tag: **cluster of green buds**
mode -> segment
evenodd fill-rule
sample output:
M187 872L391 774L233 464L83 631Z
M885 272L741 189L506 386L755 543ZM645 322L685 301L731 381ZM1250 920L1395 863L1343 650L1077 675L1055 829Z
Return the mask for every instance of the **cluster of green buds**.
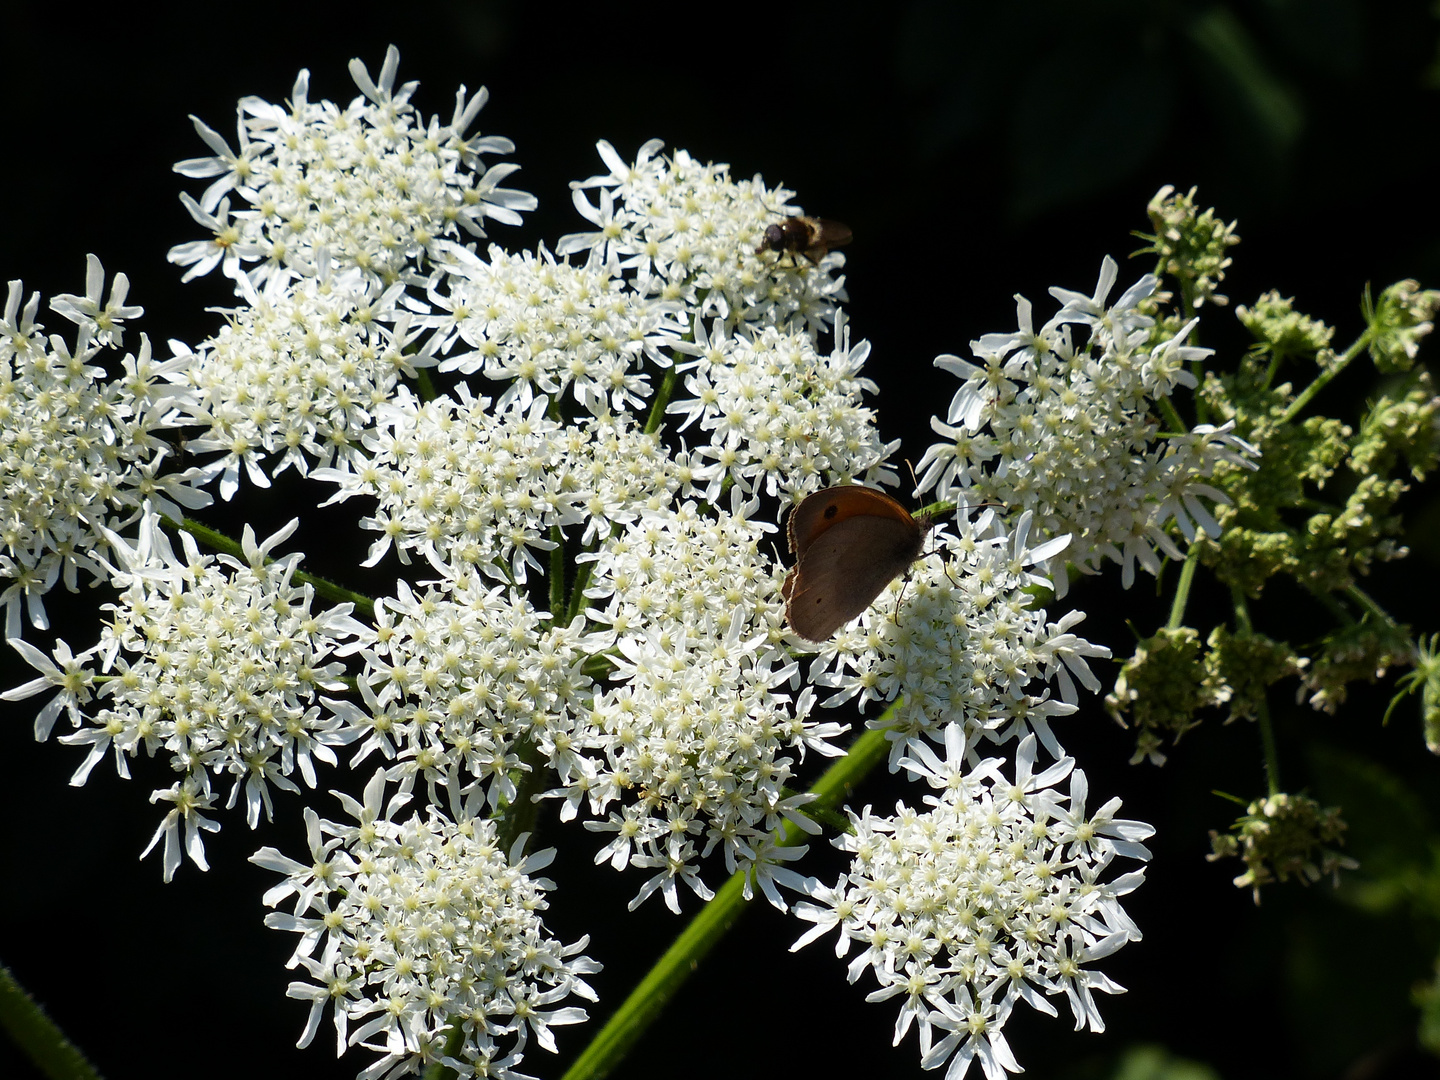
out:
M1339 870L1358 868L1358 862L1336 850L1347 827L1336 807L1325 808L1308 796L1279 793L1251 803L1226 834L1211 830L1212 853L1206 857L1211 861L1234 856L1243 859L1247 870L1233 880L1237 888L1250 888L1258 905L1261 886L1275 881L1284 882L1294 879L1308 885L1328 876L1338 884Z
M1225 496L1213 509L1218 529L1197 533L1186 554L1168 624L1139 639L1105 701L1112 718L1137 732L1133 762L1165 763L1164 748L1201 723L1206 714L1258 722L1265 750L1268 791L1227 834L1213 833L1213 859L1238 855L1248 867L1235 884L1255 891L1273 881L1313 881L1356 864L1333 850L1344 828L1337 809L1323 810L1311 798L1283 794L1278 778L1279 756L1270 723L1270 687L1329 714L1345 703L1353 686L1414 666L1399 682L1395 703L1420 691L1426 746L1440 754L1440 670L1433 639L1427 647L1358 584L1378 565L1407 556L1398 500L1440 462L1440 400L1418 355L1419 342L1432 330L1440 293L1406 279L1363 299L1364 329L1348 347L1336 347L1336 328L1296 308L1294 300L1271 290L1235 312L1255 343L1235 365L1193 366L1197 381L1194 422L1233 425L1234 435L1259 451L1260 470L1221 461L1209 482ZM1227 303L1221 292L1236 228L1196 204L1194 188L1181 196L1167 186L1148 207L1152 228L1142 252L1155 255L1163 287L1144 302L1153 318L1152 345L1179 331L1198 307ZM1269 588L1283 578L1313 602L1318 619L1306 640L1280 640L1257 629L1273 630ZM1319 411L1317 394L1365 355L1374 363L1375 386L1358 416L1331 416ZM1231 616L1209 627L1186 618L1187 601L1201 566L1230 600ZM1166 401L1165 420L1175 428L1190 426Z

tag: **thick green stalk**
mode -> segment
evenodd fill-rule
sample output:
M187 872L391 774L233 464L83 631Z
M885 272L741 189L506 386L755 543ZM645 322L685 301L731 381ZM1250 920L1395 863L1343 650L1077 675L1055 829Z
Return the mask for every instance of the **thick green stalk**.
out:
M551 550L549 577L549 598L552 623L558 621L566 612L565 574L567 565L563 533L559 525L552 525L549 538L557 545Z
M745 875L738 872L727 881L684 930L566 1072L562 1080L596 1080L609 1075L697 967L699 962L723 937L742 913ZM871 729L858 737L847 755L836 762L810 790L818 796L813 805L833 811L866 774L887 756L888 746L883 729ZM801 841L807 835L787 822L779 843L788 846Z
M1156 401L1161 413L1172 426L1174 431L1180 435L1186 434L1190 429L1180 416L1172 400L1167 397L1161 397Z
M1345 594L1357 603L1363 609L1387 626L1397 626L1396 622L1389 612L1357 585L1352 582L1345 590Z
M515 745L515 752L527 768L511 772L516 786L516 794L512 802L498 816L498 840L502 850L508 851L518 837L523 833L534 833L540 805L533 799L547 787L551 776L545 755L527 738ZM533 837L529 847L534 848Z

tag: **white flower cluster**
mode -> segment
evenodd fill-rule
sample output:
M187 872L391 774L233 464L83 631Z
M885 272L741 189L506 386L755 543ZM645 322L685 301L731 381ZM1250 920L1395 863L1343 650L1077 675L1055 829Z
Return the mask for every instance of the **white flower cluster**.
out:
M438 568L467 567L524 585L529 571L546 572L535 552L551 552L557 545L550 532L586 522L585 542L607 534L611 526L635 519L642 511L666 505L681 481L657 436L638 432L628 414L593 418L568 424L547 415L548 398L536 398L528 408L494 412L489 399L471 397L462 385L457 394L420 405L405 389L380 412L380 428L364 440L369 456L354 469L319 469L313 475L340 487L332 502L363 494L380 499L378 510L360 524L380 532L365 565L375 565L394 544L404 562L416 551Z
M522 738L535 742L551 761L566 761L595 694L593 680L580 670L585 660L609 646L609 634L586 634L579 618L571 626L555 625L517 589L485 586L472 574L469 580L446 580L418 595L401 581L396 598L377 600L374 640L363 652L364 669L357 679L362 701L323 699L359 746L352 765L374 752L394 762L385 775L409 792L418 776L425 778L431 802L439 802L438 789L456 784L468 807L493 809L513 803L517 792L511 775L527 769L516 748Z
M211 781L228 777L232 782L226 809L234 807L243 792L248 823L255 828L262 808L272 817L271 787L299 791L291 777L297 770L310 788L316 786L315 760L335 765L334 747L353 739L336 718L321 713L318 692L344 690L342 658L373 636L344 603L313 613L314 589L290 581L301 556L295 553L270 562L272 550L294 532L295 522L258 545L247 525L244 539L245 563L226 555L202 556L189 533L182 533L183 552L176 553L153 512L148 512L133 546L114 533L106 533L117 564L110 579L121 591L97 645L74 659L65 645L56 650L57 666L27 643L14 643L43 676L6 694L12 700L57 684L63 691L46 709L50 724L63 706L78 730L59 741L89 749L72 782L82 785L95 765L112 751L119 775L129 777L127 758L164 752L182 779L151 798L173 804L150 845L164 838L164 876L169 881L181 860L181 826L186 854L202 869L206 867L199 831L215 831L220 825L204 816L217 800ZM97 681L96 696L110 701L90 717L81 711ZM85 663L98 657L96 671Z
M270 486L260 463L263 456L280 454L273 476L292 466L304 476L314 464L328 465L338 456L353 458L361 436L373 427L376 410L392 396L401 375L415 376L417 357L404 352L411 339L409 316L395 314L402 285L382 292L358 271L299 280L273 299L252 295L250 304L234 309L226 326L201 346L188 374L198 396L195 420L208 429L186 445L195 454L218 453L197 474L205 479L221 476L221 495L229 501L238 489L241 466L256 487Z
M378 79L372 81L362 61L352 60L349 71L363 93L342 110L329 101L309 102L309 71L298 75L287 108L249 96L238 103L238 152L199 119L194 127L215 155L177 163L175 171L192 178L215 178L199 201L181 195L193 218L212 233L211 239L178 245L170 251L170 261L188 268L186 281L217 267L237 282L278 296L294 278L323 278L327 271L357 269L386 289L396 282L423 283L418 264L441 259L451 236L485 237L484 218L518 225L520 211L535 208L534 196L498 186L519 165L494 165L480 175L482 156L512 152L509 139L464 135L489 97L484 87L468 100L461 86L450 123L422 122L408 102L418 83L394 87L400 54L391 45ZM246 208L230 212L232 193Z
M655 871L632 902L632 909L658 889L671 909L679 912L678 880L707 900L712 894L699 875L698 859L721 847L727 870L748 869L769 897L783 908L772 882L776 862L797 858L803 849L777 847L773 833L787 819L812 832L813 826L796 812L805 799L784 793L796 762L785 750L839 754L828 741L844 728L810 719L814 691L806 687L795 700L777 689L798 671L784 647L783 610L772 565L758 553L763 528L735 514L703 515L689 502L675 511L648 514L603 547L594 558L594 578L586 596L605 603L587 613L615 633L615 684L594 702L587 752L560 769L563 786L550 794L566 799L562 817L570 818L584 800L597 818L617 801L621 807L586 827L616 834L596 859Z
M601 140L596 147L609 172L572 185L575 207L597 230L563 236L555 249L560 256L595 248L618 257L620 267L633 270L638 291L682 304L695 318L719 318L726 323L818 330L833 320L837 304L846 299L842 278L834 275L845 259L841 253L830 252L815 265L787 265L773 253L757 254L768 225L800 212L788 202L793 193L783 188L767 189L758 176L749 182L731 179L727 164L701 164L682 149L667 157L658 155L664 143L655 139L642 146L634 163L628 165L608 142ZM599 206L592 204L584 192L598 187Z
M731 335L720 322L708 336L700 323L696 324L695 341L679 344L676 351L695 355L697 359L679 365L689 397L671 402L666 412L686 417L680 431L699 419L699 428L710 436L708 444L697 447L696 456L711 463L695 469L695 479L709 482L702 492L708 501L716 502L727 479L748 493L762 490L772 497L781 492L795 500L825 484L861 480L894 484L899 478L884 462L900 443L880 442L874 410L862 405L862 392L877 393L875 383L858 375L871 349L867 341L851 347L843 313L835 319L836 348L829 356L820 356L810 333L769 328Z
M436 310L447 313L427 320L442 329L431 347L439 354L448 353L458 338L468 350L448 355L439 370L475 373L510 384L494 407L528 407L536 392L558 399L570 393L582 408L594 414L642 408L652 391L641 365L647 359L662 369L671 363L659 346L672 344L687 327L674 321L674 306L629 290L613 260L602 264L596 250L585 264L558 263L542 245L537 252L510 255L492 244L487 262L457 248L447 269L448 296L432 286L428 299Z
M838 931L837 955L844 957L855 942L863 949L848 965L852 983L868 968L880 985L866 1000L900 999L895 1042L916 1026L925 1069L948 1065L947 1080L959 1080L977 1058L989 1080L1020 1071L1002 1031L1012 1011L1021 1002L1052 1017L1057 1011L1047 998L1064 994L1080 1029L1104 1030L1093 995L1124 990L1090 965L1142 936L1118 900L1143 882L1143 870L1110 875L1115 858L1149 859L1143 842L1154 830L1146 824L1117 818L1118 798L1089 814L1087 781L1068 756L1036 773L1034 735L1025 737L1018 750L1013 783L1002 776L1000 758L978 760L958 725L946 730L944 760L918 741L902 765L938 792L925 798L925 813L899 806L894 817L850 813L854 830L834 842L854 856L849 870L832 888L807 878L801 890L814 902L796 904L796 915L816 925L796 942L797 949L833 929ZM1069 776L1068 795L1053 789Z
M576 207L597 229L521 255L469 248L486 217L513 222L534 200L497 186L512 166L477 173L480 155L511 150L508 140L464 137L486 96L459 94L451 123L417 119L391 49L378 81L351 63L363 95L346 108L309 101L303 72L288 108L243 100L238 153L197 122L216 155L178 168L215 181L191 210L215 237L171 251L192 277L221 265L243 302L198 353L154 366L145 349L109 387L87 363L96 343L118 340L125 288L55 302L83 328L73 356L43 343L15 284L2 329L0 570L17 580L8 607L84 565L122 590L99 645L83 652L16 645L41 675L5 699L58 689L35 723L41 738L67 712L89 752L78 780L112 749L122 774L129 755L164 750L184 778L163 793L166 878L185 850L202 867L215 779L229 776L253 826L272 795L344 745L381 767L343 828L307 812L312 857L296 863L267 848L256 860L288 876L266 902L297 896L295 912L266 922L303 935L292 961L311 975L290 992L313 1003L306 1043L331 1003L341 1049L358 1042L383 1055L362 1077L392 1076L436 1062L465 1075L513 1078L529 1037L554 1050L551 1026L584 1018L554 1003L578 993L594 964L543 935L543 856L505 855L485 814L524 814L542 796L605 838L596 860L645 874L632 908L657 893L678 913L681 885L708 899L701 863L712 855L783 910L778 884L806 889L809 917L863 939L884 995L908 993L900 1032L918 1020L928 1064L981 1057L989 1073L1012 1062L998 1031L1014 1002L1064 992L1094 1027L1090 989L1110 987L1081 964L1138 935L1113 900L1140 879L1099 880L1114 854L1138 855L1143 826L1085 815L1083 775L1075 772L1068 799L1048 790L1071 770L1048 723L1096 685L1086 658L1109 655L1029 605L1046 565L1076 536L1079 562L1152 557L1168 517L1209 526L1200 476L1249 450L1221 430L1157 442L1148 403L1189 379L1180 339L1147 352L1142 284L1106 310L1112 262L1094 299L1056 292L1066 306L1041 332L988 336L975 344L984 366L941 358L966 381L923 464L923 488L1002 499L1016 518L962 523L858 619L818 646L788 630L773 536L787 505L827 483L896 483L861 373L870 345L849 342L840 255L757 254L767 227L791 212L788 193L647 142L632 165L600 143L609 174L574 185ZM434 576L374 602L374 628L355 622L345 602L319 613L295 555L269 561L288 528L258 545L247 527L242 558L204 558L188 533L174 549L151 512L126 541L106 513L200 505L184 478L268 487L265 457L350 497L372 498L370 566L389 554ZM781 844L790 824L815 834L797 772L809 751L830 757L847 725L815 719L820 692L825 705L891 703L891 760L945 789L926 813L857 817L851 878L827 891L788 868L806 849ZM149 432L179 422L204 428L188 448L212 459L178 479L156 475L165 449ZM502 382L494 397L461 384L436 397L422 368ZM1015 785L976 747L1019 740ZM1060 763L1032 778L1037 738ZM394 815L423 792L426 812L401 824ZM1070 325L1089 326L1089 342L1073 348Z
M119 528L137 517L147 498L175 519L184 515L176 503L192 508L209 504L210 497L189 487L184 476L160 474L170 448L155 432L179 426L176 417L194 403L183 384L191 357L153 362L148 340L142 336L139 351L120 360L121 373L109 381L97 361L122 342L124 320L140 316L142 308L124 305L129 283L123 274L114 278L108 303L103 298L104 273L97 257L88 260L87 295L60 295L50 307L79 326L73 348L57 334L47 338L36 316L41 298L37 292L22 306L23 283L11 280L0 328L0 582L10 580L0 596L5 612L3 637L19 638L23 602L33 626L49 627L42 597L62 579L75 592L80 571L103 581L108 528Z
M977 364L946 354L934 362L964 381L951 402L946 424L932 417L932 428L951 442L932 444L921 460L920 490L965 503L998 502L1013 516L1029 511L1041 536L1074 538L1067 558L1081 569L1098 570L1107 558L1123 565L1124 585L1133 583L1135 562L1158 574L1156 548L1173 559L1185 558L1165 528L1171 518L1188 540L1195 538L1197 525L1214 537L1220 528L1201 499L1227 502L1221 491L1203 482L1221 460L1253 468L1254 449L1230 433L1230 427L1199 426L1187 435L1163 437L1154 407L1180 385L1194 388L1197 379L1185 366L1212 351L1181 344L1198 319L1155 348L1148 348L1153 321L1138 306L1158 286L1154 275L1145 275L1108 308L1105 302L1118 274L1115 262L1107 256L1093 297L1055 287L1051 293L1063 306L1038 332L1034 330L1030 302L1018 296L1018 332L986 335L971 344ZM1085 327L1088 335L1083 343L1073 341L1071 326Z
M822 648L809 674L816 686L836 690L823 704L829 708L857 698L861 707L873 701L895 707L870 725L886 727L891 741L891 766L895 767L912 737L920 734L935 740L956 723L972 741L980 736L997 745L1034 731L1054 757L1064 753L1048 723L1051 717L1073 714L1078 699L1074 679L1094 694L1101 686L1085 662L1087 657L1108 658L1111 652L1069 632L1085 615L1073 610L1056 623L1047 623L1044 610L1031 608L1033 597L1025 590L1051 583L1029 568L1043 564L1067 547L1064 536L1029 548L1030 514L1022 514L1012 537L1005 534L989 509L974 523L961 524L958 537L941 534L942 545L915 565L907 582L893 582L862 619L841 630ZM1058 682L1062 699L1051 700L1048 687L1034 693L1034 683Z
M378 772L365 787L363 802L335 791L354 824L332 823L305 809L310 861L296 862L272 848L261 849L251 861L287 877L263 898L273 907L295 896L294 913L274 912L265 925L302 935L288 966L302 966L309 979L291 983L286 994L312 1005L300 1046L312 1042L328 1006L336 1029L338 1054L356 1043L382 1056L358 1075L365 1080L423 1072L430 1064L445 1067L461 1077L519 1078L514 1069L531 1037L547 1051L557 1051L552 1027L585 1021L583 1007L552 1007L570 996L596 1000L585 978L600 966L582 954L588 937L565 946L547 933L541 917L554 882L533 875L550 863L554 849L521 857L525 836L507 853L500 848L495 822L460 816L451 819L433 805L403 821L394 820L410 798L401 793L384 802L384 774Z

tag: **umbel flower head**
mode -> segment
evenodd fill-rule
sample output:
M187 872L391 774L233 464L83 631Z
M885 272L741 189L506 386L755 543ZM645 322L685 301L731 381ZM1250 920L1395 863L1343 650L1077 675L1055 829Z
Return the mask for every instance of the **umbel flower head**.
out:
M829 356L818 355L812 335L798 330L783 333L773 327L731 334L718 319L710 333L697 321L692 341L676 344L676 351L696 356L676 367L685 374L685 396L669 405L666 413L685 417L681 432L696 421L709 442L696 448L696 457L706 463L694 470L694 481L707 481L703 491L706 501L716 502L725 483L734 483L747 493L763 489L770 497L782 492L796 501L828 480L895 484L899 477L886 461L900 443L881 443L874 410L862 404L862 392L877 393L875 383L859 374L871 348L867 341L852 346L843 311L835 315L835 349Z
M1106 303L1117 276L1116 262L1106 256L1093 296L1054 287L1050 293L1063 305L1047 324L1035 331L1030 301L1017 296L1018 332L987 334L970 344L978 364L947 354L934 363L963 380L944 422L932 417L932 429L950 441L931 445L921 460L920 491L934 490L939 498L1003 504L1011 515L1032 512L1036 531L1045 537L1072 536L1068 559L1080 569L1097 570L1108 559L1122 564L1124 585L1132 584L1136 562L1153 574L1159 571L1159 553L1183 559L1166 526L1172 521L1188 541L1200 530L1213 537L1220 529L1203 500L1228 502L1224 494L1204 481L1221 461L1253 468L1254 449L1230 433L1233 426L1198 425L1188 433L1162 436L1154 407L1180 386L1195 388L1196 378L1186 367L1211 351L1182 344L1197 320L1158 344L1151 344L1153 321L1139 306L1158 286L1154 275L1145 275L1111 304ZM1082 327L1086 339L1077 342L1073 327Z
M522 741L535 741L557 766L570 759L560 748L575 745L595 692L594 680L581 669L585 660L609 647L611 636L587 631L579 618L566 627L534 608L523 589L493 584L473 572L436 581L417 594L401 581L395 597L377 601L376 630L361 653L364 666L357 682L362 700L322 699L344 728L344 742L358 744L351 766L377 754L386 761L385 776L407 793L423 778L430 802L442 803L451 789L464 797L467 813L492 812L516 800L515 776L526 769L518 752Z
M461 86L450 121L420 119L408 101L419 83L395 85L400 53L391 45L376 81L357 58L349 70L362 93L343 109L330 102L309 102L309 71L298 74L287 108L250 96L239 101L237 150L197 118L194 127L215 155L177 163L175 171L192 178L215 178L199 200L181 195L194 220L212 233L211 239L178 245L170 251L170 261L188 268L185 281L220 267L228 277L278 295L296 278L323 278L328 270L358 270L385 289L399 280L423 285L422 263L442 256L445 239L461 235L483 239L485 218L518 225L521 211L535 208L534 196L498 185L520 166L500 163L480 172L485 155L509 154L514 148L509 139L466 134L489 97L484 87L470 98ZM231 213L231 196L244 206Z
M249 304L234 309L226 326L199 347L187 372L197 400L190 419L205 429L186 446L192 454L218 454L195 473L202 481L219 476L221 496L229 501L238 490L240 469L256 487L270 486L263 460L279 454L269 474L274 476L293 466L302 476L314 467L354 458L362 437L374 427L378 410L394 395L402 375L414 376L427 357L407 350L415 336L410 318L396 309L403 286L383 290L356 270L333 274L327 265L317 278L302 278L271 299L249 292Z
M844 262L843 254L831 251L815 267L781 266L775 256L756 253L768 225L800 211L788 203L793 193L782 188L767 189L759 177L749 181L734 180L725 164L701 164L682 149L667 157L659 154L664 143L655 139L642 146L634 163L628 163L603 139L596 146L609 172L572 185L575 207L597 230L563 236L555 249L560 256L596 248L619 257L621 267L634 270L636 291L681 303L699 319L717 317L726 323L817 330L833 320L838 303L846 299L842 278L833 274ZM585 191L598 188L599 206L591 203Z
M1109 651L1069 632L1085 616L1071 611L1057 623L1047 623L1044 609L1034 609L1028 589L1051 584L1033 569L1066 548L1068 537L1059 537L1030 548L1031 516L1022 514L1013 536L1006 535L989 509L975 522L959 526L959 536L941 535L933 552L915 565L907 582L893 582L866 616L840 631L819 651L809 673L816 686L836 691L822 703L830 708L857 698L862 708L873 702L894 707L871 725L885 728L891 743L891 768L897 768L911 738L922 735L938 742L951 726L959 724L967 736L1001 744L1033 732L1054 757L1063 753L1049 719L1074 713L1078 699L1075 679L1093 693L1100 685L1088 666L1087 657L1109 657ZM1057 683L1061 699L1052 699L1046 683Z
M1225 834L1211 829L1212 852L1206 857L1209 861L1236 856L1246 864L1246 871L1232 879L1236 888L1250 887L1255 904L1260 904L1260 890L1264 885L1296 879L1307 885L1329 875L1338 887L1340 869L1356 870L1360 863L1339 851L1347 827L1337 807L1324 808L1311 797L1281 793L1253 801Z
M76 730L59 741L88 750L72 781L83 784L96 764L112 753L118 774L129 778L128 759L164 753L181 779L150 797L171 806L150 844L164 840L164 877L171 879L185 852L201 869L207 868L199 833L220 828L206 815L218 800L215 783L229 781L227 809L243 798L249 827L273 816L272 787L296 793L295 772L312 788L317 784L315 763L336 764L334 747L353 740L318 704L320 690L341 691L342 657L371 637L368 628L351 617L348 603L313 612L314 589L291 581L301 556L297 553L271 562L271 552L295 531L296 521L259 544L246 526L243 562L228 556L202 556L191 534L181 533L182 550L176 553L153 511L146 512L133 545L112 532L106 535L116 562L110 576L120 593L97 645L74 659L63 642L56 650L57 666L26 642L16 646L45 675L5 695L13 700L58 684L63 691L46 710L49 722L37 728L37 737L46 738L63 699ZM95 695L107 703L88 717L81 710L98 678L104 679Z
M508 385L495 406L502 411L513 402L525 409L537 393L556 398L571 396L584 409L596 415L643 408L653 392L642 366L646 360L663 369L671 364L662 348L673 345L687 327L675 321L676 305L636 293L625 284L615 259L602 261L596 248L584 264L558 263L542 244L535 253L510 254L492 244L487 261L453 248L444 281L449 291L444 295L433 285L428 298L439 313L426 321L440 329L431 346L446 357L439 370L477 373ZM467 347L463 352L451 349L457 343Z
M211 501L178 474L160 475L172 448L155 433L178 426L175 416L193 405L194 395L183 386L192 357L152 360L150 342L142 336L138 353L123 356L120 375L106 382L107 370L97 362L122 343L124 320L141 315L142 308L125 305L129 283L123 274L114 278L109 302L102 302L104 273L98 258L89 256L86 296L60 295L50 306L78 326L73 346L56 334L47 338L37 318L39 293L24 301L22 282L11 280L0 326L0 578L12 582L0 594L4 639L20 636L22 603L36 628L49 627L42 597L60 581L75 592L80 573L103 581L108 528L119 528L136 519L147 498L177 518L184 515L176 504L195 509Z
M657 895L677 913L687 892L710 899L717 864L785 911L781 886L807 894L803 916L860 939L885 996L906 995L899 1032L918 1026L927 1065L981 1059L990 1075L1014 1062L1000 1032L1013 1005L1065 994L1081 1023L1099 1029L1092 993L1116 989L1087 964L1139 936L1117 902L1141 877L1105 878L1116 856L1143 858L1148 827L1085 811L1086 788L1052 725L1098 685L1087 662L1109 653L1074 634L1081 612L1052 619L1035 604L1053 559L1152 558L1169 520L1208 528L1206 469L1246 451L1221 430L1156 441L1148 403L1190 379L1183 337L1151 347L1141 284L1108 309L1111 263L1094 298L1058 291L1064 309L1043 331L983 338L944 431L955 443L926 454L924 484L959 502L978 489L1013 509L937 529L932 551L827 643L804 642L787 626L774 536L788 506L826 484L897 481L869 396L868 342L851 342L837 252L812 260L757 251L768 227L794 211L789 193L648 142L630 164L601 142L608 173L574 185L575 206L595 228L522 253L477 248L485 220L513 221L534 199L497 186L513 166L484 166L509 140L466 136L486 95L459 94L451 121L420 120L390 52L378 79L351 64L361 95L347 107L310 100L303 72L287 106L241 102L238 151L197 122L216 156L179 166L214 183L190 208L214 235L171 252L190 278L220 266L240 298L221 331L159 375L137 372L134 413L202 427L193 477L231 497L287 468L329 489L329 503L362 499L360 526L376 533L366 564L416 568L373 602L319 609L315 580L275 551L291 527L258 544L248 529L238 555L204 556L189 532L175 545L151 511L125 536L74 500L64 510L104 542L92 565L121 591L97 647L20 650L41 675L6 698L58 690L36 722L43 737L63 712L89 752L78 780L103 756L164 751L179 774L162 827L167 879L186 853L200 867L221 780L254 825L276 790L316 785L315 762L375 768L362 799L339 795L356 824L338 825L305 810L310 856L295 861L267 848L255 860L287 876L265 899L296 904L267 923L302 935L290 965L308 973L289 993L312 1004L305 1044L330 1008L340 1048L359 1043L381 1054L361 1077L393 1076L437 1062L465 1076L513 1077L530 1039L554 1050L553 1027L578 1021L592 962L547 937L539 920L550 884L533 876L549 859L498 839L538 799L597 834L595 862L640 873L632 908ZM832 890L801 878L787 832L817 833L802 779L808 756L833 757L847 725L818 710L854 702L888 733L891 764L938 788L925 813L853 814L855 868ZM95 286L64 301L96 341L117 339L124 293L104 307ZM1104 438L1128 448L1094 504L1074 473ZM7 359L42 355L12 291ZM89 442L77 423L72 459L113 464L125 433ZM97 493L165 491L140 463ZM489 381L436 393L422 368ZM1014 783L980 747L1017 745Z
M310 862L296 862L272 848L261 849L251 861L287 876L263 898L272 907L295 896L292 912L267 915L265 925L302 935L287 967L302 967L309 979L290 983L287 996L310 1002L309 1018L299 1046L311 1043L328 1007L336 1032L338 1053L355 1043L382 1056L359 1075L364 1080L416 1072L433 1063L464 1076L510 1076L530 1038L552 1053L557 1049L552 1027L585 1021L586 1011L574 1006L552 1007L572 996L596 999L584 978L600 966L581 954L588 937L565 946L547 934L541 916L554 883L534 875L551 862L553 849L521 857L528 835L519 838L508 853L499 847L495 822L458 815L450 818L434 803L403 821L396 819L410 797L400 793L385 801L384 772L377 772L366 786L363 801L335 791L353 823L334 823L305 809Z
M1118 798L1090 813L1087 781L1068 756L1037 773L1035 736L1026 736L1017 752L1013 781L1006 781L998 757L976 762L960 726L946 730L944 759L918 740L900 764L935 790L921 813L899 804L893 816L851 812L853 831L834 842L854 856L849 871L832 887L806 878L796 915L816 925L796 942L797 949L834 929L837 956L845 957L854 943L862 949L848 965L851 983L868 969L881 987L866 996L869 1001L900 999L894 1042L918 1028L924 1068L948 1065L948 1080L959 1080L977 1058L988 1080L1021 1070L1002 1032L1010 1014L1021 1003L1053 1017L1057 1012L1049 997L1065 996L1079 1029L1104 1030L1094 993L1118 993L1123 989L1090 965L1142 936L1120 905L1120 898L1142 884L1143 869L1114 874L1110 865L1118 858L1149 860L1142 841L1154 832L1149 825L1117 818ZM1068 777L1068 794L1055 789Z

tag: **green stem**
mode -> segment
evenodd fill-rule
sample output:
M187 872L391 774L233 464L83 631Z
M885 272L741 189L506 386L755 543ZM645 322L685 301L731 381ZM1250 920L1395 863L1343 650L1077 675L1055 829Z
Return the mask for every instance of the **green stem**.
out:
M1272 386L1277 375L1284 356L1279 350L1272 350L1271 357L1261 388L1263 390L1267 390Z
M1191 429L1186 425L1169 397L1160 397L1157 402L1161 412L1177 434L1185 434Z
M698 966L699 961L723 938L742 912L745 872L736 872L696 916L602 1028L566 1073L562 1080L597 1080L609 1074ZM866 774L888 756L888 743L883 729L870 729L858 736L847 755L832 766L810 790L819 797L810 805L833 811ZM806 834L787 822L780 838L781 845L790 846L804 839Z
M1268 695L1262 692L1257 703L1257 721L1262 743L1268 794L1273 797L1281 792L1278 753L1272 720L1268 708ZM1241 632L1247 634L1253 632L1253 625L1244 595L1238 588L1232 588L1231 593L1236 625Z
M584 562L576 562L574 568L574 577L564 613L565 617L562 625L569 626L583 609L586 601L584 591L588 586L596 564L594 560L588 560ZM604 537L597 535L584 550L587 554L596 551L604 541L615 535L616 528L612 525Z
M550 538L555 545L550 554L549 587L549 598L552 624L567 610L565 588L566 556L564 535L559 525L551 525Z
M1279 763L1275 737L1266 696L1262 694L1257 703L1257 722L1261 736L1267 782L1267 791L1270 796L1278 795L1282 791L1279 775Z
M566 610L566 620L564 625L568 626L581 611L585 602L584 589L588 587L589 581L593 574L594 561L588 561L576 565L574 579L571 590L569 603Z
M437 390L427 368L418 368L416 374L416 387L418 395L422 402L431 402L437 397Z
M444 1053L448 1056L454 1056L462 1050L466 1041L466 1034L463 1024L456 1019L450 1023L446 1030ZM436 1061L431 1061L421 1073L422 1080L449 1080L457 1075L455 1070Z
M1189 595L1199 563L1199 545L1192 545L1182 567L1166 629L1174 630L1182 626Z
M8 1034L10 1042L33 1064L37 1072L53 1080L99 1080L99 1074L82 1053L65 1035L15 979L9 969L0 964L0 1028Z
M678 372L673 362L671 367L667 370L654 401L643 430L645 434L651 434L657 432L663 422L666 408L674 392L675 385L678 381Z
M313 586L317 595L336 602L348 602L354 605L356 612L367 618L374 618L374 600L366 595L353 591L321 577L298 570L292 576L293 581ZM246 559L242 545L229 536L187 517L178 522L162 514L161 521L167 527L188 532L214 550L231 555L242 560ZM267 563L275 561L267 558Z
M1353 583L1345 588L1345 593L1361 607L1387 626L1394 627L1398 625L1389 612L1357 585Z
M1337 596L1328 590L1324 589L1309 589L1310 594L1335 617L1337 622L1346 627L1353 627L1356 623L1356 619L1339 600Z
M516 795L510 804L502 809L498 817L498 840L501 850L507 852L520 835L527 832L534 833L538 812L538 804L533 797L545 789L549 777L545 755L530 740L522 740L515 747L518 758L528 766L527 770L510 773L516 784Z
M1344 353L1339 356L1333 366L1319 373L1316 377L1295 399L1281 416L1280 424L1292 422L1310 401L1331 381L1337 376L1369 345L1374 333L1373 329L1367 329Z

